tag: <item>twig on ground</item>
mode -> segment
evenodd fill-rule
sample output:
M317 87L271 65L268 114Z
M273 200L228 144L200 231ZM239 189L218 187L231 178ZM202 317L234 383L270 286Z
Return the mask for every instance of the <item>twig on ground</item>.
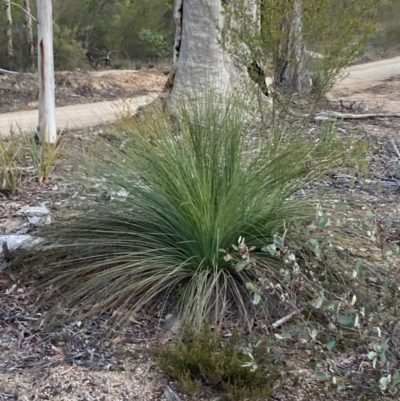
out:
M269 326L270 331L271 330L274 330L286 323L290 320L295 316L302 312L303 309L298 310L294 311L278 320Z
M181 401L181 398L172 390L170 386L167 385L165 388L164 394L168 401Z
M377 113L359 114L345 113L330 111L326 111L315 113L317 114L298 113L289 108L287 110L289 114L295 117L300 118L309 118L315 121L334 121L342 119L343 120L349 119L356 120L369 119L382 118L393 117L400 118L400 113Z
M390 142L393 148L393 149L397 156L398 157L400 158L400 153L393 139L391 139Z

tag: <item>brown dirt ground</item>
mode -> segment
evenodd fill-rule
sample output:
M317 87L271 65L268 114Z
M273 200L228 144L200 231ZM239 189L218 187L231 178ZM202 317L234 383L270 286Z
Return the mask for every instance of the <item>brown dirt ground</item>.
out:
M340 100L344 101L347 105L353 102L356 102L356 106L360 106L364 113L373 112L387 112L400 113L400 74L369 83L364 82L357 84L352 84L348 86L339 86L329 94L329 100L338 102Z
M155 70L103 70L105 71L71 72L56 72L55 76L56 90L56 106L63 106L72 104L89 103L133 97L151 92L160 92L166 80L165 74ZM36 109L38 105L38 79L37 74L27 73L17 74L0 74L0 113Z

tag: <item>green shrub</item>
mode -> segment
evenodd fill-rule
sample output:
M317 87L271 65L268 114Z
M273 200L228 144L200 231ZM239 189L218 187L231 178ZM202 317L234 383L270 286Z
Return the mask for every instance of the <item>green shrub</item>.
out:
M267 347L259 345L255 348L256 352L250 358L245 349L241 347L241 341L238 335L234 334L228 339L224 340L216 333L210 330L207 326L203 326L201 330L195 334L190 331L186 331L182 339L177 340L172 344L155 348L153 352L161 369L174 379L179 381L184 390L191 394L196 398L204 386L209 387L217 392L223 392L226 401L259 400L264 400L270 395L274 384L282 375L284 370L282 366L269 364L264 367L256 368L258 362L264 365L269 355ZM248 366L250 360L254 362L254 369Z
M161 58L165 57L170 54L171 51L170 46L164 39L163 35L148 29L142 29L138 34L138 43L142 50L142 57L147 58Z
M77 28L70 28L63 26L61 27L54 23L53 31L54 53L54 65L56 70L64 71L67 70L71 71L77 68L87 68L86 56L86 52L82 44L76 39L77 33Z
M95 203L84 200L73 215L42 229L37 233L45 240L40 244L45 250L35 252L21 261L27 267L26 271L40 275L38 286L51 286L52 290L46 294L52 298L56 292L64 294L65 306L88 305L79 309L79 315L94 314L117 307L127 307L131 313L156 305L166 297L172 301L180 317L196 328L206 319L219 320L229 308L241 321L248 321L255 313L270 314L270 300L266 298L255 305L246 284L268 274L279 274L283 263L260 249L285 227L309 219L315 211L306 196L292 196L302 187L322 174L343 156L342 139L337 146L331 132L315 141L301 137L285 140L255 131L248 137L248 115L244 104L233 99L226 101L211 95L204 103L188 101L181 106L173 120L167 113L156 111L136 122L125 125L123 133L113 132L113 139L100 141L88 167L104 192ZM263 264L234 265L225 252L244 235L249 248ZM90 176L83 184L90 186L93 182Z

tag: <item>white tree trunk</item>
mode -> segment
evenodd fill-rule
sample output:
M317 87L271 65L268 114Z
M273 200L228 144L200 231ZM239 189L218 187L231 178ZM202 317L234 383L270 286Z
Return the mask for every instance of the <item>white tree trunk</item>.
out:
M7 46L7 57L11 59L14 57L13 47L12 32L12 22L11 7L10 0L3 0L5 1L6 21L6 26Z
M255 89L255 85L248 75L247 70L244 66L234 60L222 47L219 41L224 24L222 0L175 0L174 15L176 28L174 58L174 64L165 89L168 93L172 105L181 99L183 94L185 100L197 100L211 90L220 95L227 96L235 90L245 93Z
M31 61L33 65L34 61L34 45L33 41L32 22L30 0L24 0L23 2L23 6L26 12L24 13L25 23L25 28L26 32L25 33L28 50L28 55Z
M55 111L55 89L54 70L53 47L52 5L52 0L37 0L38 24L38 64L39 86L39 116L38 131L40 134L40 139L48 143L55 143L57 138Z

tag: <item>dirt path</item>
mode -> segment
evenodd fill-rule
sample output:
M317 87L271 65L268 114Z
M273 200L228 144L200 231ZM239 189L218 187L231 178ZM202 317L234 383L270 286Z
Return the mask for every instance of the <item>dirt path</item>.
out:
M123 103L124 110L128 105L134 111L137 107L151 100L151 96L156 96L162 89L165 83L166 75L156 70L106 70L102 71L93 71L55 72L55 93L57 125L59 129L67 128L83 128L104 123L114 120L119 104ZM37 126L38 114L38 81L37 74L24 73L16 74L0 74L0 137L8 135L11 127L16 128L17 123L23 130L31 130ZM123 101L119 99L130 99Z
M336 85L334 89L329 93L328 98L333 101L337 100L362 102L365 110L374 110L379 109L383 111L400 112L400 56L395 58L352 66L347 69L348 76Z
M133 113L137 108L148 103L158 95L151 94L128 99L121 103L117 101L111 101L73 105L56 108L56 116L57 126L59 129L72 128L82 128L99 125L105 123L110 122L115 120L119 109L129 107ZM38 122L38 110L28 110L26 111L0 114L0 136L4 138L10 134L10 132L29 131L35 130Z
M395 58L353 66L347 69L348 76L342 81L338 83L328 96L333 101L337 100L363 102L364 110L380 109L386 111L400 112L400 56ZM140 89L154 91L151 95L132 97L125 102L129 105L132 111L141 105L145 104L157 95L155 89L161 87L162 81L166 79L159 74L142 73L121 71L86 74L59 73L59 92L68 87L82 90L90 85L91 90L109 89L110 85L114 87L118 84L123 89L133 85L140 79ZM92 103L76 104L56 108L57 128L82 128L97 125L115 120L119 102L111 101ZM12 128L17 129L17 124L23 131L34 129L37 125L37 109L0 114L0 136L7 137ZM18 83L22 86L27 83L25 78ZM139 88L136 83L135 89ZM131 81L127 81L128 77Z

